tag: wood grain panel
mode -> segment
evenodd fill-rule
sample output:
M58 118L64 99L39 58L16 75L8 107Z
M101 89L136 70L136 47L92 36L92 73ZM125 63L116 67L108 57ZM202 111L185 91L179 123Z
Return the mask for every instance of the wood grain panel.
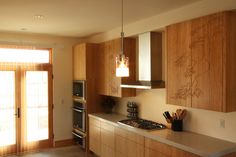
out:
M168 156L164 154L163 154L160 152L147 148L145 148L145 157L171 157L169 156Z
M172 148L171 150L172 147L163 143L158 142L151 139L145 138L145 148L148 148L158 152L162 154L167 156L171 156L172 152Z
M97 78L98 76L97 85L96 83L97 89L99 94L104 95L108 94L108 87L107 89L108 79L107 81L108 77L106 75L106 66L108 65L106 56L105 55L105 43L101 43L100 45L99 43L99 51L97 52L98 54L98 59L97 57L98 62L97 67L98 65L97 70L98 70L98 74Z
M114 132L111 132L107 130L103 129L101 129L101 143L104 145L108 146L113 149L115 149L115 139Z
M86 44L79 44L74 47L73 56L73 79L76 80L86 80Z
M90 131L90 137L91 141L96 140L96 141L100 141L101 133L101 128L96 126L90 125L90 129L89 127Z
M139 135L135 133L128 131L127 132L127 139L141 145L144 145L144 136Z
M191 52L190 48L191 38L190 32L191 34L191 23L189 22L182 22L184 23L173 24L175 25L168 26L166 30L168 32L166 33L167 39L167 102L168 104L172 104L184 106L191 106L191 76L192 72L191 61Z
M225 35L224 39L225 39L223 52L224 56L224 99L224 109L222 109L226 112L236 111L236 82L235 84L236 76L236 64L235 60L236 56L236 43L235 45L236 39L236 13L232 11L233 12L225 12L223 16L224 16L224 25L225 25L224 29Z
M130 38L125 38L124 41L124 53L128 58L129 56L129 77L123 77L121 80L122 83L126 83L133 82L136 80L136 39ZM131 97L136 96L136 89L126 88L122 88L122 97Z
M127 139L119 135L115 134L115 151L120 153L121 154L126 154L126 156L128 152L128 148Z
M100 127L101 125L101 124L100 120L99 120L95 118L89 117L89 125L94 126Z
M222 156L225 157L236 157L236 153L231 153L227 155Z
M128 147L127 156L130 157L144 157L144 145L141 145L135 142L128 139L127 138L127 143Z
M176 148L172 147L172 155L170 156L175 157L200 157L200 156L187 152Z
M130 76L126 78L124 78L116 77L115 71L116 69L115 60L117 55L120 53L121 43L120 39L116 39L102 43L100 44L99 48L99 52L98 59L100 64L98 64L98 72L99 70L98 76L99 80L98 81L100 85L98 85L98 93L102 95L104 95L116 97L126 97L135 96L136 94L136 90L134 89L124 89L120 87L121 83L121 82L125 82L134 81L136 78L135 68L136 60L136 40L134 39L129 39L129 38L124 40L124 51L125 55L129 57L130 61Z
M101 145L101 157L115 157L115 153L114 149L106 145L102 144Z
M222 111L223 95L223 84L222 86L223 80L223 73L222 75L223 67L223 57L222 53L223 47L222 43L223 43L222 17L221 14L215 14L213 15L204 17L192 20L191 46L192 56L192 66L193 70L192 81L192 107L197 108L213 110L218 111Z

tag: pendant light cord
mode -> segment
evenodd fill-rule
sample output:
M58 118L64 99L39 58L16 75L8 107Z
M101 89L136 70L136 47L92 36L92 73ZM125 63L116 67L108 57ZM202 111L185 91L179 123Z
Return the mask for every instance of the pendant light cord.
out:
M124 40L123 42L124 38L123 23L123 0L121 0L121 25L122 23L121 30L121 53L123 56L124 48Z

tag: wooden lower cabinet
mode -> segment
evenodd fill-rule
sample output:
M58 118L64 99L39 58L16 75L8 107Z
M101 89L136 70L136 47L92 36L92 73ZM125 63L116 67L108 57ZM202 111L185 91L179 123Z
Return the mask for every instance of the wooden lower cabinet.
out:
M161 153L162 152L157 151L147 148L145 148L145 157L170 157L166 155Z
M174 147L142 136L135 133L119 127L115 127L114 125L98 120L95 118L89 117L89 149L99 157L201 157L191 153ZM232 153L224 156L222 157L236 157L236 153Z
M115 153L114 148L112 148L108 146L105 144L101 144L101 157L115 157Z
M100 121L94 118L91 118L90 116L89 121L89 149L97 155L100 156L101 154L101 134Z
M115 157L115 141L114 128L115 130L114 126L105 122L101 122L101 157Z
M177 157L198 157L200 156L181 150L176 148L163 143L157 142L157 141L146 138L145 139L145 157Z
M115 145L116 157L121 157L119 156L126 157L144 157L144 137L131 132L120 128L115 128Z

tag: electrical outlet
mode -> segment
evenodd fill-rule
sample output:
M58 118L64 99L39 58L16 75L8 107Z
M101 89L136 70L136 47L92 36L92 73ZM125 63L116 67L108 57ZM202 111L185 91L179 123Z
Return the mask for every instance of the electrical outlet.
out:
M220 128L225 128L225 120L224 119L220 119L219 122Z

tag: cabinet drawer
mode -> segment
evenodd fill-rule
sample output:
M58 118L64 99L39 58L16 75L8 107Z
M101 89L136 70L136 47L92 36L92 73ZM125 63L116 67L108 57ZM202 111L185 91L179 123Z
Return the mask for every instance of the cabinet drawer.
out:
M142 145L144 145L144 137L142 136L127 130L120 128L116 127L115 129L115 133L120 136L132 141Z
M89 123L90 127L91 125L95 126L100 127L101 124L99 123L101 123L100 120L99 120L95 118L89 117Z
M169 156L171 156L172 152L172 148L171 150L172 147L166 144L162 143L146 138L145 139L145 147L153 150L157 152L159 152L164 155Z
M144 145L144 137L135 133L128 131L128 138L127 136L128 140L130 140L141 145Z
M120 136L126 138L128 137L128 133L127 130L121 129L123 128L116 127L115 130L115 134Z
M101 128L109 131L114 133L115 127L112 125L105 122L101 122Z
M115 132L111 132L105 129L101 129L101 143L110 147L113 149L114 149L115 142L114 133Z

